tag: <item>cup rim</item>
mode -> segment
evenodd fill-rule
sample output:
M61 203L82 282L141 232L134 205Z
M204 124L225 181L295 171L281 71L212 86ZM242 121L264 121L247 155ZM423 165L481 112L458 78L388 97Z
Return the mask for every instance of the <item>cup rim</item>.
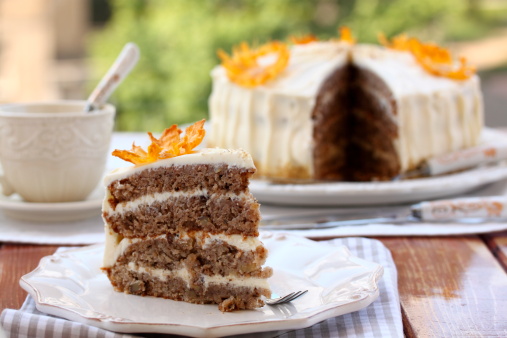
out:
M42 101L24 102L0 104L0 116L11 117L19 117L23 118L27 117L31 118L38 117L75 117L79 116L82 117L87 116L91 118L98 115L103 115L114 114L116 110L114 105L107 103L101 108L95 110L91 113L87 113L84 111L87 101L83 100L51 100L49 101ZM23 107L46 106L56 106L54 105L67 106L82 106L83 110L82 111L60 112L37 112L11 111L8 109Z

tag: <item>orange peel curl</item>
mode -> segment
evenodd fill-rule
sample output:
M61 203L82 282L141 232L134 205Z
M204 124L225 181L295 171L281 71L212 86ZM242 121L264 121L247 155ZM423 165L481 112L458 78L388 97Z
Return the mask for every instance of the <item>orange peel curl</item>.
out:
M456 60L453 56L450 51L434 43L424 43L417 39L403 34L393 37L390 42L383 34L379 34L378 39L381 44L388 48L401 51L406 51L410 52L425 71L436 76L445 77L456 80L466 80L476 73L476 68L468 64L466 58L461 57Z
M300 36L291 36L290 39L292 42L293 43L297 45L307 44L309 43L318 41L317 37L315 35L311 34L306 34L308 35Z
M131 150L113 150L112 155L137 165L142 165L154 162L161 159L165 159L193 153L193 149L201 143L205 135L204 125L205 121L204 119L186 128L184 137L180 137L182 130L177 125L173 125L165 130L158 139L150 132L147 132L151 142L146 151L141 147L137 146L133 143Z
M217 51L219 57L222 61L222 65L225 69L228 77L231 81L239 85L250 88L258 86L263 84L279 75L287 66L290 58L290 51L286 44L278 41L273 41L253 50L246 42L242 42L239 46L235 47L231 56L222 50ZM263 57L271 56L272 54L275 58L274 62L267 64L262 64L258 61Z
M349 27L345 26L341 26L338 30L340 35L340 41L345 42L352 44L356 44L356 40L353 36L351 31Z

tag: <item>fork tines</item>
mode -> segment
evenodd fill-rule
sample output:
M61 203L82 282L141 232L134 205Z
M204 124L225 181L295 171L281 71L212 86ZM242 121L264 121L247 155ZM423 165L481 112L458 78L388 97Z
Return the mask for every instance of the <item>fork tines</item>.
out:
M282 297L275 299L268 299L266 300L266 304L271 305L275 305L289 302L294 300L298 298L308 292L308 290L303 290L305 291L299 291L290 293Z

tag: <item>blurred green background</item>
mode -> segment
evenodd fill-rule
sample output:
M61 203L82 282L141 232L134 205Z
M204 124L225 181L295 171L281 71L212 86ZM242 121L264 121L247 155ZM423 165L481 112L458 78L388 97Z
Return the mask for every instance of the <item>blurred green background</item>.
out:
M449 0L365 0L343 1L319 0L251 0L236 1L228 0L205 1L199 0L112 0L106 3L96 0L93 17L102 24L88 38L87 45L93 72L89 86L90 90L111 64L125 44L130 41L137 43L142 51L139 64L110 99L118 107L117 130L160 131L174 123L181 124L207 117L207 102L211 89L210 70L219 63L216 52L220 47L229 53L232 46L242 41L260 44L273 39L287 40L290 35L314 34L323 39L337 36L337 27L348 25L359 42L376 42L377 32L384 32L388 37L405 32L424 40L429 40L444 44L459 41L479 39L500 28L507 26L507 1Z

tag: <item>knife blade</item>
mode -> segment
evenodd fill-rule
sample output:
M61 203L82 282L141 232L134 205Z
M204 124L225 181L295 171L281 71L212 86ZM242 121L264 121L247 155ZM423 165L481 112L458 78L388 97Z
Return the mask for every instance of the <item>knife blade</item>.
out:
M375 209L350 213L316 215L284 216L261 220L260 225L260 230L300 230L323 229L345 226L350 226L374 224L401 224L427 222L442 222L477 223L491 221L507 220L507 196L492 196L488 197L477 197L448 199L422 202L405 207L398 207L381 210Z

